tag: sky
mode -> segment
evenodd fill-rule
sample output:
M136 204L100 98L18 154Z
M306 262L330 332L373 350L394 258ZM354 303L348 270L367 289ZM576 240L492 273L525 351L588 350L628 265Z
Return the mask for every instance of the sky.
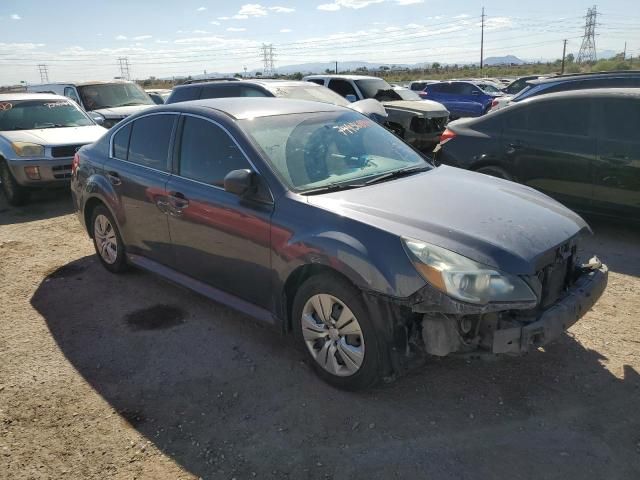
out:
M485 6L485 57L512 54L526 60L553 59L561 56L563 39L568 39L567 51L577 54L584 29L584 15L592 3L576 0L538 0L534 2L451 0L258 0L231 1L193 0L126 0L0 0L0 85L40 82L39 64L46 64L50 81L108 80L121 74L118 58L128 58L131 78L184 76L206 72L235 73L262 68L261 45L272 44L275 67L312 62L366 61L385 65L423 63L463 63L479 61L481 13ZM640 11L635 0L609 0L598 5L597 50L622 51L626 40L628 54L640 57Z

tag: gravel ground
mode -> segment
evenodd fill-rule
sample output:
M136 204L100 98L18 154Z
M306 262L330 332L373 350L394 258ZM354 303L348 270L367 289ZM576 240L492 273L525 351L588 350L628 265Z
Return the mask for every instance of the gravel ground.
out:
M595 235L585 248L600 255L611 268L609 287L600 302L556 344L527 356L486 361L451 358L430 361L425 367L392 385L359 394L340 392L319 381L289 340L224 307L138 270L119 277L107 273L93 256L92 245L79 226L66 192L40 194L28 207L13 209L0 200L0 479L84 479L301 478L562 479L640 479L640 230L594 221Z

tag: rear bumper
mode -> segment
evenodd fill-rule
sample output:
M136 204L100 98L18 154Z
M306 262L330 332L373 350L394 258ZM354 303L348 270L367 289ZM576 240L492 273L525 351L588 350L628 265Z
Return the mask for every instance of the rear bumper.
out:
M502 329L494 332L492 348L493 353L523 354L540 346L545 345L561 336L563 332L577 322L597 301L604 291L608 280L608 270L605 264L599 268L583 273L566 296L561 300L546 310L534 321L521 327Z

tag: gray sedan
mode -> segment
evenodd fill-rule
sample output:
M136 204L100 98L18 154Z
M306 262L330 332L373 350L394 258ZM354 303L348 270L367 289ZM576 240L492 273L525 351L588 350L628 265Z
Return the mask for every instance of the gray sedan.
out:
M493 353L519 354L552 341L590 309L604 291L608 269L595 258L579 258L577 246L590 229L579 216L548 197L520 184L450 167L434 167L393 134L357 112L329 104L272 98L230 98L179 103L157 107L127 118L96 143L81 149L72 180L73 202L105 268L116 274L133 265L149 270L293 335L320 376L335 386L349 389L364 388L402 373L425 353L438 356L481 349Z

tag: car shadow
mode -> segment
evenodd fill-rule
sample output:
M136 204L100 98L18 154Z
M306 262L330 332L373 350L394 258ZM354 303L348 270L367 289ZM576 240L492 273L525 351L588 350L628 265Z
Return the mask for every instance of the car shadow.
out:
M69 189L52 189L48 190L40 190L32 192L29 201L26 205L15 207L8 204L4 195L0 193L0 225L18 224L23 223L51 218L68 214L73 212L73 206L71 196Z
M640 277L640 224L597 218L588 218L589 223L594 233L593 237L587 237L583 247L585 254L596 254L609 267L610 271Z
M430 360L425 366L394 383L361 394L338 391L320 381L289 338L211 301L138 270L118 276L106 272L92 255L64 265L44 279L31 299L64 355L91 386L132 426L188 471L202 478L459 478L575 478L574 472L582 472L581 478L639 478L640 456L635 442L640 442L640 379L633 367L626 365L621 379L602 366L605 359L568 335L546 349L523 357L483 361L456 357Z

